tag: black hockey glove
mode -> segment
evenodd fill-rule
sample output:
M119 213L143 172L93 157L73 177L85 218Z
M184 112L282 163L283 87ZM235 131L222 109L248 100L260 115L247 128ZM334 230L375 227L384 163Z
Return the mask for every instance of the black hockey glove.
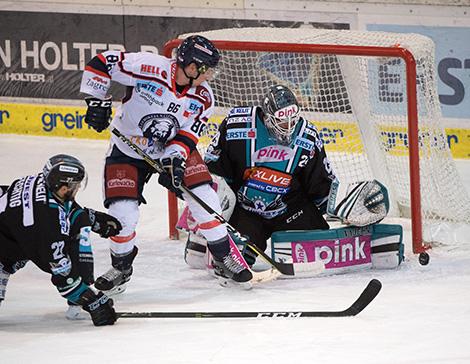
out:
M86 208L84 209L88 214L90 219L92 231L98 234L103 238L108 238L108 237L117 235L122 230L122 226L120 222L114 217L108 214L90 209Z
M113 300L111 299L102 292L94 293L91 289L87 289L81 296L78 302L82 307L86 311L90 314L94 325L96 326L113 325L117 319L116 313L113 307Z
M159 175L158 182L172 192L174 192L177 196L181 198L182 194L180 188L183 182L184 178L184 172L186 167L186 163L183 157L179 154L175 154L175 155L161 159L160 162L161 165L166 172Z
M85 118L85 122L98 132L102 132L104 130L109 126L112 110L112 99L110 98L103 100L98 99L93 97L89 97L85 99L88 107Z

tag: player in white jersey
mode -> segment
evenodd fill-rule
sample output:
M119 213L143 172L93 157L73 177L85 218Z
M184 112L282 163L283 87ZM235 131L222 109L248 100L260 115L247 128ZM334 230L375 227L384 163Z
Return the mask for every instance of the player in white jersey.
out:
M99 133L108 127L111 113L111 97L107 95L112 80L127 86L126 94L116 112L111 125L134 142L153 158L158 160L168 173L159 175L159 183L186 200L213 255L215 264L223 275L236 281L245 282L252 278L251 272L232 262L226 226L217 221L197 203L179 189L182 183L216 211L221 211L217 195L210 186L212 181L207 169L196 148L199 139L214 108L214 96L208 82L213 76L220 57L218 50L210 41L201 36L192 36L185 39L178 48L175 60L147 52L131 53L107 51L93 58L87 65L83 74L80 92L93 96L86 99L88 107L85 121ZM105 197L104 204L112 215L119 219L123 227L122 231L110 241L112 268L96 280L95 287L101 290L119 292L123 290L132 273L132 263L137 253L135 229L139 218L139 205L146 202L142 194L144 185L155 171L122 141L113 135L105 166Z

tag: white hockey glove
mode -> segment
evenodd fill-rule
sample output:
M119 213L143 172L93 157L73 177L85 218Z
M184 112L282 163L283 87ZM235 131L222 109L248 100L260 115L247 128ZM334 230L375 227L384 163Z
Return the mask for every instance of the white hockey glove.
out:
M330 191L327 208L327 215L338 218L345 224L360 226L364 226L376 223L382 220L387 215L390 206L387 188L376 180L353 183L346 185L340 184L338 180L335 180L332 185Z

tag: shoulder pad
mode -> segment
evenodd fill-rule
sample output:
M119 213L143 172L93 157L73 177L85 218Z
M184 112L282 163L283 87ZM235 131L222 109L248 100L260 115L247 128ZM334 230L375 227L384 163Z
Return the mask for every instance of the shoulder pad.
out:
M208 109L213 103L213 99L212 91L208 85L209 84L204 85L204 84L201 85L196 87L195 94L197 96L198 96L204 100L204 105L205 109Z
M321 136L317 129L315 125L304 119L302 119L306 124L303 134L304 137L310 140L316 141L314 140L320 139L321 141Z

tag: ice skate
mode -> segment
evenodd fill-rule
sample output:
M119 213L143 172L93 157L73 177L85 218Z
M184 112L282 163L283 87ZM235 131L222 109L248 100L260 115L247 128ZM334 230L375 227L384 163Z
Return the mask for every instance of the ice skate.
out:
M251 281L253 277L252 272L243 265L238 261L230 253L219 259L213 257L213 265L215 274L219 280L219 284L223 286L238 285L245 289L251 289L252 287Z
M122 271L112 267L105 273L102 276L98 277L94 285L96 289L104 292L107 296L111 296L119 294L124 292L127 287L127 283L130 279L133 271L132 267L126 270Z
M116 295L124 292L127 287L127 282L129 282L133 272L132 263L138 251L137 247L134 247L133 251L123 256L117 256L111 253L112 266L109 270L97 279L94 285L96 289L104 292L108 296Z

